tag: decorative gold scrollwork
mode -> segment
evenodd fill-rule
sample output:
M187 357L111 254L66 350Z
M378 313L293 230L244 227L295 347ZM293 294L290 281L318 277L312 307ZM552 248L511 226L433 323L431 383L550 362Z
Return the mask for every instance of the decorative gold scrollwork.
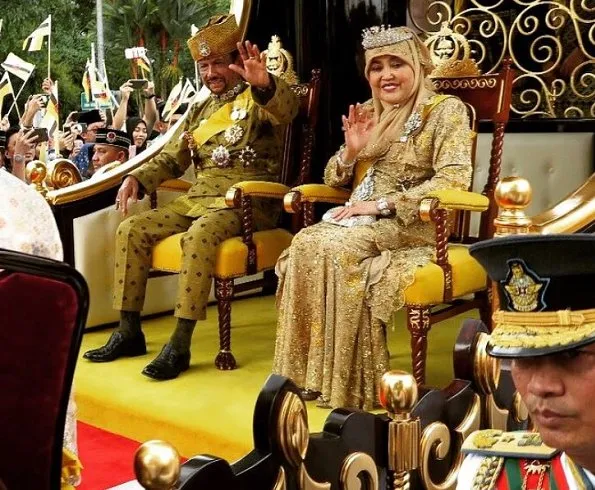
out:
M486 350L489 339L489 335L485 333L480 333L477 338L475 349L474 368L474 377L484 394L489 395L495 391L499 383L500 375L500 363L498 359L488 355Z
M283 467L280 467L277 479L273 488L273 490L286 490L287 486L286 485L286 478L285 471Z
M463 456L460 452L460 448L463 442L469 434L480 428L481 406L481 402L480 397L476 394L470 409L461 423L455 430L458 439L455 444L451 444L451 436L448 427L444 424L440 422L435 422L426 427L423 432L421 439L420 453L421 463L420 473L424 487L428 490L447 490L454 489L456 485L457 476L463 460ZM450 470L444 481L439 483L434 482L430 473L430 466L433 459L443 460L450 452L457 452L458 456Z
M304 97L308 95L309 87L307 84L299 84L297 85L291 85L290 87L291 89L297 97Z
M492 88L496 87L497 82L496 78L473 78L469 79L453 79L455 80L444 79L434 80L433 83L436 90L441 91L448 89L477 89Z
M303 400L296 394L292 392L285 393L280 407L276 426L277 442L287 464L297 471L300 490L330 490L331 486L330 483L319 483L313 480L309 475L305 466L304 461L308 447L309 437L307 410ZM284 476L284 482L281 487L278 479L275 489L281 490L286 487L286 480Z
M305 458L308 445L309 434L307 414L307 410L304 403L299 396L291 392L287 392L284 398L281 406L277 423L277 432L279 436L279 445L288 463L297 469L302 463Z
M409 0L409 11L414 13L412 21L421 30L435 37L446 23L455 35L464 36L471 47L474 58L484 73L496 73L504 57L510 57L513 61L517 75L514 81L514 91L511 109L518 117L540 116L545 117L595 117L595 7L585 0L511 0L505 4L502 0L426 0L425 12L420 14L418 1ZM450 44L444 43L439 52L445 55L451 52Z
M357 452L349 455L345 460L342 467L340 477L341 490L361 490L364 488L370 490L378 490L379 486L379 479L376 465L372 457L365 453ZM362 478L366 484L363 485Z
M78 183L82 181L81 175L78 169L74 163L66 159L56 159L49 164L46 179L46 184L53 189L61 189Z

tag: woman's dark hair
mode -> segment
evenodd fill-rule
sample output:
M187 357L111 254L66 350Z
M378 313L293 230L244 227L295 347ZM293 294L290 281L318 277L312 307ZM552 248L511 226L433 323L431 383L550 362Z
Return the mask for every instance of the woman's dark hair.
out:
M145 121L141 118L137 117L129 117L126 122L126 131L133 145L135 144L133 137L133 133L137 126L142 123L148 130L147 125ZM136 147L136 155L145 149L146 149L148 137L149 136L147 133L147 138L141 147Z
M10 172L12 172L12 164L11 159L7 156L10 138L14 135L18 133L20 131L20 127L18 126L11 126L6 132L6 148L4 154L4 162L6 169Z

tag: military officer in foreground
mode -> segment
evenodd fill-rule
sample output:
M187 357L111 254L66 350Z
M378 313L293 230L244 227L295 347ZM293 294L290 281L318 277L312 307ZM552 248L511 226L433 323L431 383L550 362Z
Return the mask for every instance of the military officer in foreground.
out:
M233 15L212 17L207 25L188 41L191 54L198 64L201 79L211 92L210 98L192 108L186 121L161 153L124 179L115 204L125 215L129 200L153 191L165 180L180 177L192 163L196 168L196 182L185 195L160 208L131 217L119 226L116 237L114 308L121 312L120 324L103 347L86 352L83 357L94 362L109 362L124 356L138 356L146 353L145 339L141 329L140 314L143 306L152 248L158 241L177 233L186 232L181 242L183 254L174 314L178 325L161 352L143 371L144 375L161 380L174 378L189 367L191 337L197 320L205 319L217 246L223 241L241 233L241 218L238 211L225 207L225 192L235 183L246 180L278 180L282 155L282 126L291 122L298 110L298 100L286 83L267 72L265 60L256 46L248 42L240 44L240 32ZM276 224L276 214L255 201L254 216L256 229L270 228Z
M512 359L512 374L515 385L528 409L536 432L504 432L492 430L480 431L470 435L463 445L463 453L468 454L459 473L458 489L556 490L594 489L595 482L595 235L576 234L543 236L537 235L516 236L485 241L471 246L471 254L481 263L498 287L501 309L494 314L494 328L487 349L489 356Z

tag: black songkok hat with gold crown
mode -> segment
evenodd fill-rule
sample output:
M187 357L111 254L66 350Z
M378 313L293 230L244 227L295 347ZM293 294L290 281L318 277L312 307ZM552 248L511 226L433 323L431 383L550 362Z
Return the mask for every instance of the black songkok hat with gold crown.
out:
M470 253L486 270L489 276L497 285L500 307L493 315L494 327L487 349L491 356L512 358L541 356L569 350L595 342L595 235L587 234L557 235L520 235L494 239L476 243L470 247Z

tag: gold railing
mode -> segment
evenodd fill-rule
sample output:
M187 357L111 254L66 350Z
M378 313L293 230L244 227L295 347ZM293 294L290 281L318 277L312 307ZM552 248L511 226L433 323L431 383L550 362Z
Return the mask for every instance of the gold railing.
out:
M513 60L516 72L512 111L516 117L525 118L530 116L566 118L595 118L595 0L407 0L413 24L420 30L429 34L440 30L445 22L456 32L469 39L476 60L484 73L496 72L504 58L509 57Z

